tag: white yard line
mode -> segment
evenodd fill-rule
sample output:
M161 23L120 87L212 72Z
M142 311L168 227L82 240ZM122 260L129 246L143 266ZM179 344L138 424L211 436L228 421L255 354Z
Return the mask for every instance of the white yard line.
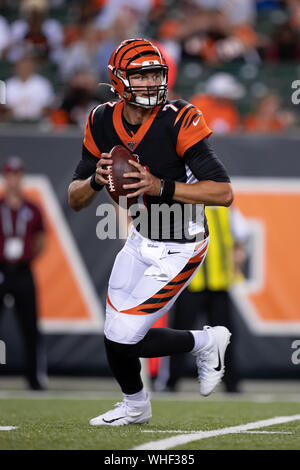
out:
M172 448L192 442L208 438L229 434L238 433L251 430L298 420L300 420L300 414L296 415L277 417L259 421L215 430L194 432L187 434L183 434L150 442L134 447L133 450L164 450Z
M289 434L289 435L294 433L291 432L277 431L245 431L242 433L247 434Z
M13 430L18 428L15 426L0 426L0 431L8 431Z
M195 431L175 430L141 430L141 432L146 433L159 433L180 434L198 434L202 432L200 431ZM234 433L254 434L293 434L292 432L274 431L237 431Z

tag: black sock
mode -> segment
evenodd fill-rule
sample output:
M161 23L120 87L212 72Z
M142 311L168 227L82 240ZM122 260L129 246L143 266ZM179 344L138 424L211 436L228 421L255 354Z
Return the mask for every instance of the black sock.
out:
M194 346L194 339L193 334L189 331L183 331L166 328L154 328L149 330L143 339L139 342L135 344L122 344L105 339L105 343L108 362L113 373L121 388L123 393L128 394L133 394L139 392L143 387L140 375L141 365L138 357L146 358L166 356L178 353L188 352L192 350Z
M129 345L120 345L105 338L104 339L105 345L108 362L113 374L120 386L123 393L128 394L133 394L138 392L143 389L143 384L140 377L141 365L139 358L135 357L129 357L123 353L123 349L117 346L131 346Z
M151 328L140 342L136 344L136 351L133 353L140 357L146 358L167 356L180 353L189 352L194 348L194 335L189 331L185 331L166 328Z

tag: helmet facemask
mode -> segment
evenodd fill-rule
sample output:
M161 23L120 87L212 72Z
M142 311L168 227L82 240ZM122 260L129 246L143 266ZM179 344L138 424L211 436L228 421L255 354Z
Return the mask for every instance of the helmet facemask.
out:
M167 85L168 83L167 68L160 65L155 67L154 68L152 64L149 68L144 66L141 68L133 70L126 74L126 78L124 81L125 89L123 94L124 98L128 100L131 104L142 107L149 108L159 105L165 101L167 96ZM130 78L133 74L142 73L153 72L160 73L161 77L160 84L158 85L132 85Z

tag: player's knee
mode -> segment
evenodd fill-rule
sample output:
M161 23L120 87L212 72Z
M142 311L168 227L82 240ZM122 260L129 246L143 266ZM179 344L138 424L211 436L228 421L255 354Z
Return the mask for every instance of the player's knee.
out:
M109 339L105 336L104 339L106 348L111 352L117 355L119 355L129 357L134 357L136 356L137 344L126 344L113 341Z
M127 318L132 316L120 314L113 312L114 313L106 312L106 318L104 328L104 336L114 342L124 344L135 344L142 340L145 335L145 327L143 323L139 324L134 324L131 318Z

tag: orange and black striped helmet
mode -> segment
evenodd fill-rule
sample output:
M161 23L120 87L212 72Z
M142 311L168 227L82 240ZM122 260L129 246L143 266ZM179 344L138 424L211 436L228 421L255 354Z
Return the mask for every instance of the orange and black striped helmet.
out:
M167 96L168 76L168 67L165 60L157 46L154 45L149 41L145 39L129 39L122 42L114 51L110 59L108 67L112 86L121 98L135 105L147 108L156 106L164 102ZM148 71L156 71L161 72L161 84L153 86L136 86L132 87L130 83L130 74Z

